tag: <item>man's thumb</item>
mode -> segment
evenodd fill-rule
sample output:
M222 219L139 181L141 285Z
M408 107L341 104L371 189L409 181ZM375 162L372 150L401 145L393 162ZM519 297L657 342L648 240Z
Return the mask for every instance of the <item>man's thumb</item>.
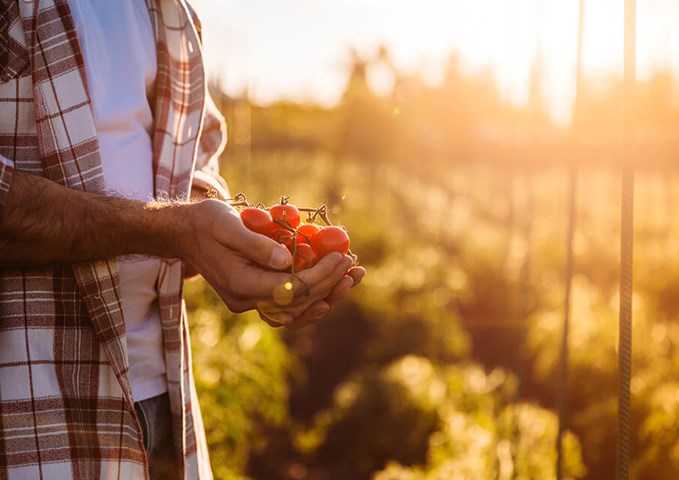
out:
M269 266L277 270L281 270L287 267L291 264L292 260L291 254L287 248L281 244L271 240L271 242L276 244L272 249L271 254L269 258Z

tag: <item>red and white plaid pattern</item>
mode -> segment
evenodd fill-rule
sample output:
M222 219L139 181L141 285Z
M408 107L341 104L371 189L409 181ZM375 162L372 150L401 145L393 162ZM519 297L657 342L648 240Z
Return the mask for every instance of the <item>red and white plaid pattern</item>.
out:
M134 411L128 375L127 349L116 260L112 259L81 265L53 265L42 268L0 268L0 479L149 478L140 427ZM0 0L0 218L3 211L14 170L43 176L71 188L100 193L104 189L103 172L81 51L66 0ZM194 173L201 184L222 185L215 161L225 142L224 123L207 95L197 19L184 0L147 0L156 39L158 66L154 107L155 127L153 136L156 195L161 198L188 197ZM159 300L175 440L185 478L212 478L201 418L191 374L190 344L181 292L182 268L180 261L163 261L159 282Z

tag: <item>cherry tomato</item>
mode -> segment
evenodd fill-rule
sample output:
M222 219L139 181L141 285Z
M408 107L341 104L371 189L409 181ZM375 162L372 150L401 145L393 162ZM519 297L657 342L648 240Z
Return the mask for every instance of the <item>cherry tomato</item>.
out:
M279 221L286 222L287 225L293 228L297 228L301 220L299 211L296 206L289 204L282 205L278 204L270 208L269 212L272 218Z
M321 229L316 236L313 243L314 248L321 258L322 257L332 252L338 252L344 255L347 253L350 245L349 237L346 231L339 227L335 226L326 226Z
M241 219L246 227L250 230L268 236L272 233L275 228L275 225L269 212L255 207L248 207L241 211L240 214Z
M297 244L296 250L293 262L295 272L301 271L311 267L318 261L319 257L318 255L310 245L306 244Z
M317 225L313 224L304 224L298 227L297 232L296 240L298 244L313 244L315 238L318 233L321 229L321 227Z
M293 232L282 227L278 226L274 223L274 228L269 236L274 240L279 243L283 244L291 250L295 242L294 239L294 234Z

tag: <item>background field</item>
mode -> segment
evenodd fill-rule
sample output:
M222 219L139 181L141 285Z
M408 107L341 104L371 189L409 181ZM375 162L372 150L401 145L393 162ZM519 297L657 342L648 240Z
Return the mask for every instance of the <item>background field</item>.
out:
M563 312L566 243L568 171L575 167L578 176L572 314L570 382L567 399L566 478L609 479L614 475L616 398L622 91L618 80L587 84L576 128L551 122L538 88L522 108L502 102L491 74L464 75L453 55L444 82L432 87L415 76L397 75L392 92L377 95L368 88L366 74L380 61L355 59L342 101L334 109L283 101L265 106L213 92L229 123L230 142L221 165L233 193L244 192L251 200L273 205L283 193L300 206L329 205L334 222L347 226L353 249L369 272L363 283L321 323L297 333L271 329L252 314L232 315L202 280L186 282L196 376L217 479L293 480L554 479L559 341ZM632 478L661 480L679 477L679 450L676 433L679 426L679 236L676 132L679 126L679 100L673 76L661 72L640 86L636 189Z

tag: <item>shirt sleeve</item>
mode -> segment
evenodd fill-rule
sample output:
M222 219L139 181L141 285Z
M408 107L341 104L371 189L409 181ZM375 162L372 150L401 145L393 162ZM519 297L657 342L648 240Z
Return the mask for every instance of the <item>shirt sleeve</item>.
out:
M226 129L226 122L211 98L208 93L206 96L206 104L203 122L203 127L197 151L196 165L193 178L193 186L200 188L215 188L223 198L229 198L230 195L226 181L219 175L219 157L226 145L227 136Z
M227 135L226 122L208 92L206 92L205 107L202 132L198 147L192 186L205 189L215 188L223 199L229 198L230 195L226 181L219 175L219 157L226 145ZM191 2L187 1L186 3L199 39L202 44L202 25L200 19Z
M1 218L7 199L14 171L14 161L0 155L0 218Z

